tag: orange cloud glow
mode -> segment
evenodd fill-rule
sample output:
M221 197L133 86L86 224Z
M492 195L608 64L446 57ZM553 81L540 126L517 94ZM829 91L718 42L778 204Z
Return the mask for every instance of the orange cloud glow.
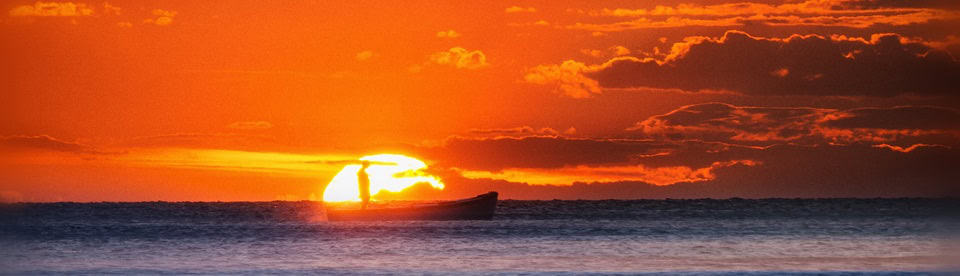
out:
M456 38L461 36L461 34L453 30L447 30L445 31L441 31L437 32L436 36L439 38Z
M31 5L21 5L15 7L9 11L9 15L15 17L29 17L33 16L48 17L56 17L61 16L65 17L90 16L94 14L94 9L84 3L62 2L44 2L38 1Z
M452 66L459 69L479 69L490 65L487 62L486 55L482 52L478 50L467 50L461 47L455 47L443 52L438 52L431 55L430 60L436 64Z
M735 165L756 166L761 164L751 160L736 160L738 161L714 162L710 167L698 168L693 168L682 166L649 168L642 165L597 167L587 166L566 167L557 169L507 169L497 172L462 170L461 174L466 178L479 179L491 179L536 185L572 185L576 183L631 181L649 183L655 185L670 185L683 182L699 182L712 180L716 178L714 170Z
M179 14L175 11L166 10L162 9L155 9L151 12L154 18L149 18L144 20L144 23L151 24L159 26L165 26L169 25L173 23L173 19Z
M532 13L537 11L536 8L532 7L531 7L512 6L505 9L506 14L507 13Z
M558 65L540 65L530 70L524 77L524 81L538 85L556 84L556 90L564 95L574 98L588 98L595 94L601 93L599 82L584 75L585 72L590 72L596 70L594 66L589 66L584 63L568 60Z

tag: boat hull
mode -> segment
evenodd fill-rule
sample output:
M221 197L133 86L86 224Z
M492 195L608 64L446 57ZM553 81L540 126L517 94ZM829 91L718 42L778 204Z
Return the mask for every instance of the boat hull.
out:
M498 198L497 192L490 192L473 198L408 207L396 208L366 209L325 209L328 221L379 221L402 220L489 220L493 218Z

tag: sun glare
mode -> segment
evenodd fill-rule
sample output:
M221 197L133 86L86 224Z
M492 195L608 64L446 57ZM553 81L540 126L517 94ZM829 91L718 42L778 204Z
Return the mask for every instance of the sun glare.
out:
M374 195L383 190L394 192L398 192L417 183L428 183L436 189L443 189L444 185L439 178L428 174L422 170L428 167L424 162L408 156L393 154L379 154L359 158L362 160L371 162L371 166L366 170L370 179L370 193ZM360 168L360 164L351 164L344 167L330 182L325 189L323 197L325 202L360 201L357 178L357 174Z

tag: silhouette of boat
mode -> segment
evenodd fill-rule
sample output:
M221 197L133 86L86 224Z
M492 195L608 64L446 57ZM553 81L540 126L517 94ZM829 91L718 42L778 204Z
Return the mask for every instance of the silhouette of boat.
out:
M328 221L379 221L402 220L491 220L494 214L498 197L498 192L491 192L471 198L451 201L415 205L406 207L388 208L350 209L337 209L327 208L326 213Z

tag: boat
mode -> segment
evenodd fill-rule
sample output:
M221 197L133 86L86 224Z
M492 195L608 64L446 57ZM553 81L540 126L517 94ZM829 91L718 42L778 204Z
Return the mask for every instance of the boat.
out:
M342 209L326 208L326 214L328 221L382 221L405 220L489 220L493 218L498 198L498 192L489 192L472 198L450 201L414 205L405 207L385 208L351 209Z

